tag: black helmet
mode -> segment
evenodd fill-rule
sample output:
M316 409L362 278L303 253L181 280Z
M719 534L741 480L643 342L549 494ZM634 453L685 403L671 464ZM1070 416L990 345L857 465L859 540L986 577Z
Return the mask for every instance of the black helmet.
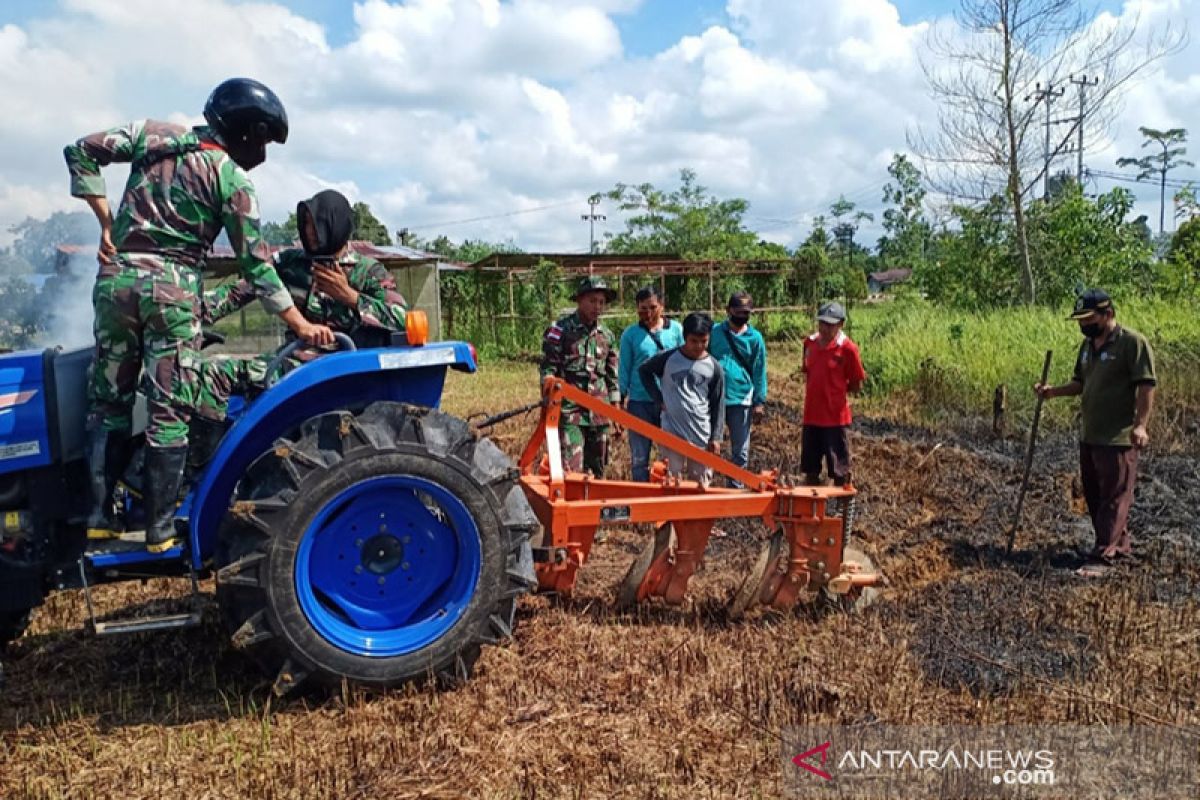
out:
M265 161L265 149L268 142L286 143L288 135L288 119L283 104L275 93L260 82L245 78L233 78L223 82L213 90L206 103L204 110L204 118L223 141L235 162L247 170Z

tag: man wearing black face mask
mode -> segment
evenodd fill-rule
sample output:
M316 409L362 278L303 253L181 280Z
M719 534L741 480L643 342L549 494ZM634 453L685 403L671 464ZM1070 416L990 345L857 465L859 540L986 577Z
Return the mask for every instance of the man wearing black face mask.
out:
M1057 386L1034 385L1035 392L1045 398L1081 395L1080 457L1082 485L1096 536L1095 545L1078 574L1084 577L1102 577L1115 560L1132 554L1128 518L1133 499L1139 450L1149 443L1147 427L1152 410L1156 381L1152 350L1143 335L1116 324L1114 303L1106 292L1094 288L1079 295L1070 318L1076 320L1085 339L1080 348L1071 382Z
M713 327L708 351L720 363L725 376L725 420L730 432L731 462L745 468L749 458L751 426L761 421L767 394L767 358L765 342L761 334L749 322L753 309L752 299L748 293L740 291L731 295L727 308L727 319Z

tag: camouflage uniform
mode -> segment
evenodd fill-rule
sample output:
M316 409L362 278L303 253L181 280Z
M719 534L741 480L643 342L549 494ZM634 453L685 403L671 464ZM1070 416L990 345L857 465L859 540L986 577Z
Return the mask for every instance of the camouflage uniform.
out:
M543 341L543 356L540 369L542 378L552 375L564 378L568 383L614 405L620 402L617 339L607 327L599 323L589 327L583 323L576 311L558 320L546 330ZM608 422L595 420L593 413L572 403L564 403L560 423L560 436L564 466L568 471L581 472L585 468L598 478L603 477L607 461Z
M393 276L376 260L351 251L336 263L345 274L348 283L359 295L356 306L350 307L313 289L312 260L302 249L280 251L275 257L276 269L298 307L310 323L327 325L331 330L349 335L360 346L377 346L384 343L382 334L405 329L406 301L398 291ZM254 356L215 355L206 357L202 367L197 412L208 419L221 420L225 418L229 397L234 393L255 394L264 388L267 368L274 354ZM204 293L202 304L203 320L207 325L240 309L256 298L252 285L244 279L235 283L224 284ZM324 350L305 348L284 366L285 370L318 357Z
M71 194L78 197L106 195L100 168L115 162L132 162L130 175L111 232L118 253L112 264L101 264L94 290L96 352L88 388L90 426L125 434L131 429L133 404L140 376L149 409L148 442L158 449L187 445L188 422L198 400L201 268L210 245L224 228L248 283L270 313L280 313L294 304L270 262L269 251L260 234L256 194L246 172L234 163L207 127L189 129L169 123L145 120L84 137L63 151L71 176Z

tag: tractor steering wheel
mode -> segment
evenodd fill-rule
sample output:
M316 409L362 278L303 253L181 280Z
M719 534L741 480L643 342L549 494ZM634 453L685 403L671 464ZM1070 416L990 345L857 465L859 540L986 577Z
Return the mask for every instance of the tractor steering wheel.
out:
M268 388L274 385L281 376L276 374L288 358L294 354L297 350L308 345L302 339L295 339L278 351L266 368L264 379L264 384ZM338 352L353 351L357 348L353 340L346 334L339 332L333 332L334 339L338 346Z

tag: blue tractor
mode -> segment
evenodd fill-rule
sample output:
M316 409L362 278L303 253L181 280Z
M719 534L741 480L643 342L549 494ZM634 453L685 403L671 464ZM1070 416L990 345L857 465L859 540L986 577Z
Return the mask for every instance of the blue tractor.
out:
M230 422L206 464L192 464L174 521L187 543L157 555L147 551L134 532L120 540L88 542L85 531L88 502L84 449L85 385L91 350L16 352L0 357L0 648L22 634L34 610L52 590L80 589L92 611L91 588L99 584L156 576L190 577L196 601L198 579L215 575L218 610L235 647L246 651L274 677L274 691L284 694L305 681L384 687L430 678L449 683L468 678L482 646L511 636L517 598L536 585L529 540L538 526L518 482L514 464L492 441L477 436L466 422L437 410L447 370L476 371L474 348L454 341L410 347L400 335L391 347L355 350L346 337L338 339L343 349L288 372L253 400L231 404ZM96 634L138 632L198 624L198 604L185 614L120 620L90 618ZM136 456L116 499L132 530L139 526L139 460Z

